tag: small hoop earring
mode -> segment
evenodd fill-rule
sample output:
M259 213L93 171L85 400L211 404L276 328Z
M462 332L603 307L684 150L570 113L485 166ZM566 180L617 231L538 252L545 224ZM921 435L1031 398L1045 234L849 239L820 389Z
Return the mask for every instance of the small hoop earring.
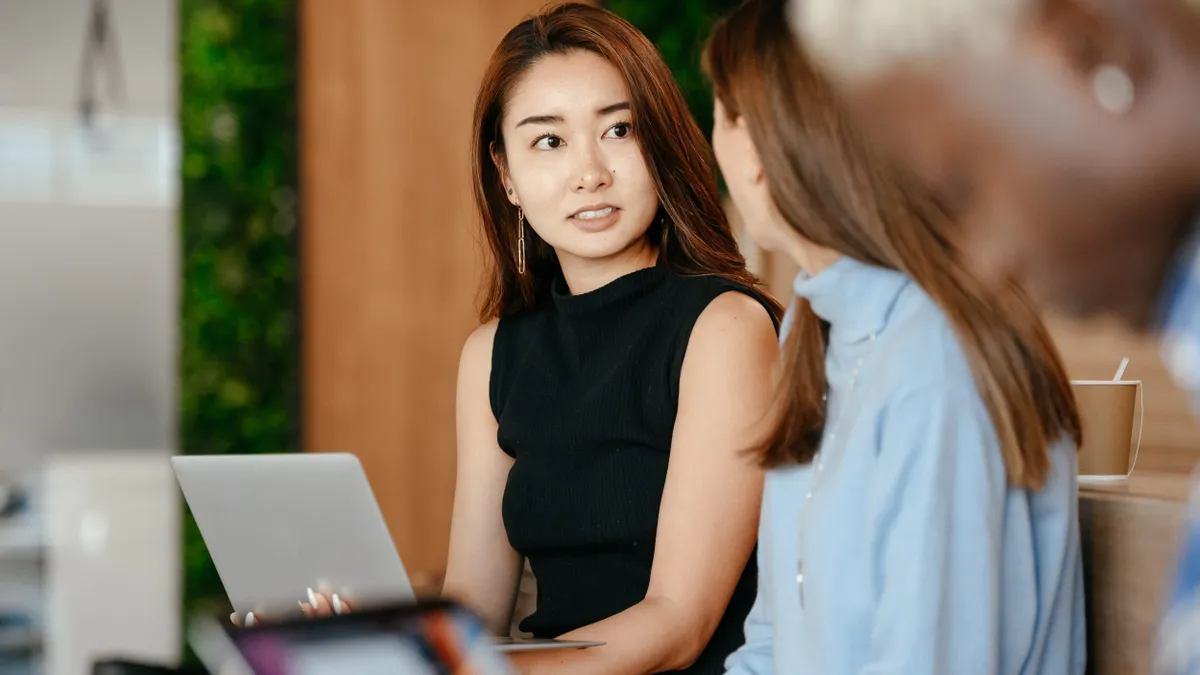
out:
M518 206L518 234L517 261L518 273L524 276L526 269L525 242L524 232L525 228L525 219L522 208Z
M1093 93L1101 108L1113 115L1127 115L1133 107L1135 99L1135 89L1132 79L1123 69L1106 63L1095 70L1092 77Z

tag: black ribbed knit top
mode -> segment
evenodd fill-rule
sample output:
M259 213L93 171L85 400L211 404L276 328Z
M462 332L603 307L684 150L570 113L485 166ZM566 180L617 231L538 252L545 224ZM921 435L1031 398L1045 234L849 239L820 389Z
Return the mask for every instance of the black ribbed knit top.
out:
M647 591L677 409L681 367L693 325L709 303L724 292L739 291L764 301L744 286L713 276L683 277L660 265L630 273L593 292L571 296L560 277L549 303L501 320L495 336L490 386L491 407L499 425L499 446L515 459L503 498L503 518L511 545L528 558L537 582L537 609L520 627L537 637L555 637L619 613L642 600ZM722 673L724 658L743 643L743 622L754 600L757 576L753 556L707 649L687 673Z

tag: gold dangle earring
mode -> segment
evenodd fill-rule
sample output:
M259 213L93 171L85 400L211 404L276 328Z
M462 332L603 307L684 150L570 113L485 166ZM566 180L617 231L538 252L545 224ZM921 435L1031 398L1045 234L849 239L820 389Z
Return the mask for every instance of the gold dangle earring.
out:
M525 238L524 234L525 226L525 219L522 208L518 206L518 241L517 252L518 274L523 275L526 269L525 246Z

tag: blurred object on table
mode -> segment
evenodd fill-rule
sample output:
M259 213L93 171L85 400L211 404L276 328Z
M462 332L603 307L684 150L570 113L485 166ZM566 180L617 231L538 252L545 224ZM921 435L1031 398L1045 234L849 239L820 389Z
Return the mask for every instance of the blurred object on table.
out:
M0 672L9 675L32 675L37 672L36 667L41 650L40 637L32 617L27 614L7 611L0 606Z
M177 665L181 646L181 618L180 501L166 451L118 453L91 451L49 457L45 469L45 514L48 542L46 569L45 673L56 675L82 675L91 671L96 660L116 657Z

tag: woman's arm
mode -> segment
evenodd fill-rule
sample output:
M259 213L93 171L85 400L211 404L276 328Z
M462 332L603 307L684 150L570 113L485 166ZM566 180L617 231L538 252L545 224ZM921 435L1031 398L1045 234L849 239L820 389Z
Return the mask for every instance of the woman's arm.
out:
M497 423L490 406L489 391L492 351L497 323L493 321L477 328L467 340L462 351L458 375L456 413L457 441L457 471L447 571L442 594L459 601L480 614L490 629L501 635L508 635L517 586L523 563L521 557L509 544L502 518L502 501L507 479L513 460L500 449L497 439Z
M769 527L770 482L764 487L758 537L758 584L755 601L744 624L745 643L726 661L727 675L772 675L774 671L774 638L772 589L764 587L770 577L771 551L770 533L766 531Z
M730 292L715 299L696 321L681 370L679 400L666 483L660 509L651 579L645 600L625 611L562 637L607 642L604 647L578 651L553 651L517 655L513 661L525 674L552 673L634 675L679 669L690 665L703 651L723 614L754 547L764 473L744 451L758 435L773 392L771 373L778 350L773 324L763 307L745 294Z

